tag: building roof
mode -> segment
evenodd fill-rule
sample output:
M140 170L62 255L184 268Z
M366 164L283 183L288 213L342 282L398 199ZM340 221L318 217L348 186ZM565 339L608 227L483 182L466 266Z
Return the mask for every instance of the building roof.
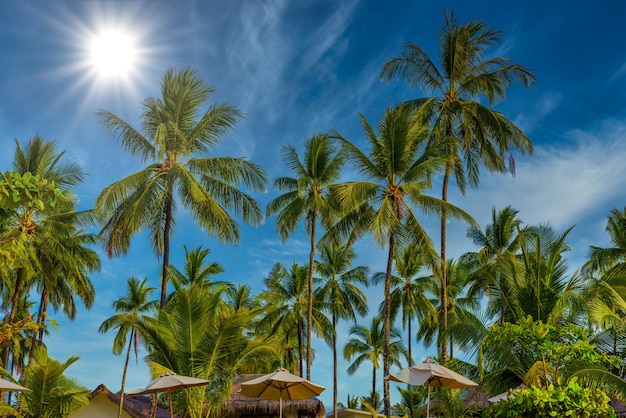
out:
M149 396L124 396L123 410L132 418L145 418L149 417L150 407L151 400ZM120 398L120 394L111 392L103 383L90 393L89 398L92 399L100 394L104 394L112 402L119 407ZM156 418L170 418L168 407L160 403L157 404Z

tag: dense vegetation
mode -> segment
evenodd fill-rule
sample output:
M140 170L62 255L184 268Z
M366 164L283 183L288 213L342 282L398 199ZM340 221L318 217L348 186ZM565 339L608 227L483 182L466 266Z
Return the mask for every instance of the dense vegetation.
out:
M113 302L113 314L100 327L101 332L117 331L112 352L125 355L125 369L119 371L123 393L129 357L143 344L153 376L168 371L209 380L211 385L174 393L174 407L183 417L217 416L230 393L234 375L267 372L283 367L308 378L314 358L313 334L324 340L334 353L333 407L338 406L337 375L372 367L371 393L349 394L345 405L413 417L423 414L424 388L399 388L400 402L391 406L388 379L390 365L405 367L413 363L413 342L438 346L440 361L478 382L486 393L497 394L523 384L529 387L492 408L493 416L526 416L537 411L562 415L582 406L589 416L611 414L608 395L626 399L624 379L626 290L626 209L615 208L607 217L611 248L591 247L588 262L572 271L565 257L569 230L555 231L548 225L525 225L513 207L493 208L491 223L481 228L463 209L447 202L450 176L465 194L466 185L478 186L481 166L494 173L512 168L511 151L531 153L532 143L516 125L489 107L517 77L526 86L535 79L527 69L501 57L485 59L491 47L499 42L502 34L478 21L459 24L450 11L441 30L440 68L414 43L382 68L383 79L401 78L433 95L389 107L375 124L361 117L367 149L331 130L313 136L302 144L282 147L285 175L274 180L274 188L281 193L266 206L266 217L276 216L277 235L287 241L301 221L310 240L310 259L287 266L277 263L263 280L263 290L254 295L250 285L217 280L223 266L209 260L209 248L185 249L185 265L172 266L170 242L181 207L209 234L233 245L240 241L238 220L259 226L265 215L250 193L266 188L268 180L263 168L243 158L212 156L211 150L242 116L234 104L207 104L213 90L191 69L169 70L162 79L160 97L145 99L140 129L105 110L97 115L125 150L142 161L144 168L104 188L91 211L78 211L74 188L84 180L82 168L67 161L52 141L39 137L16 145L13 166L0 177L0 289L5 316L0 331L3 369L34 391L9 401L25 417L60 417L85 404L86 388L62 375L75 356L61 363L46 356L45 335L57 325L48 315L50 308L73 319L79 302L89 309L96 297L90 275L101 268L99 244L110 259L128 252L133 235L147 229L151 247L161 261L160 289L149 287L147 278L128 277L126 294ZM451 216L465 221L476 250L455 259L446 258L446 222ZM447 416L472 416L481 412L464 404L464 391L440 389L433 392L432 410ZM354 242L369 236L388 254L385 272L370 272L368 266L355 266ZM384 298L378 313L364 324L369 309L363 288L382 284ZM440 252L422 226L426 215L442 219ZM351 322L350 338L342 348L336 344L339 321ZM432 197L433 180L443 180L442 198ZM340 182L346 166L356 169L357 178ZM346 371L337 370L339 353L352 363ZM463 350L463 359L454 357L454 348Z

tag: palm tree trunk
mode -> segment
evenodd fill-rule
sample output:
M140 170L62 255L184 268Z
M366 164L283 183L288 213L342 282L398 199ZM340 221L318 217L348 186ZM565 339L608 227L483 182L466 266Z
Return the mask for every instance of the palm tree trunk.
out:
M120 400L118 414L118 418L122 418L122 414L123 408L124 398L125 382L127 374L127 370L130 356L133 343L133 340L135 332L134 328L131 328L131 333L124 367L122 380L120 392Z
M441 312L440 337L447 330L448 324L448 311L447 288L446 255L447 215L445 209L442 213L441 222ZM448 191L450 172L451 168L447 164L443 180L442 195L442 200L447 202L448 196ZM441 359L443 365L447 362L447 342L445 338L441 338Z
M306 373L306 379L311 380L312 345L312 325L313 295L313 270L314 266L315 244L316 224L317 212L314 208L312 212L311 225L311 234L308 280L308 299L307 322L307 350Z
M372 402L374 401L375 393L376 393L375 389L376 385L376 367L373 367L373 372L372 385L372 389L371 398Z
M383 367L383 376L388 376L390 368L390 330L391 326L390 309L390 295L391 279L393 264L395 249L395 233L391 231L389 241L389 248L384 289L384 344ZM389 381L388 379L383 379L384 415L388 417L390 414L390 404Z
M164 310L166 303L168 282L169 262L169 240L171 227L172 209L172 203L173 197L170 189L166 198L165 207L165 215L166 215L164 228L163 245L163 261L161 283L160 310Z
M333 359L333 412L334 418L337 418L337 405L338 401L337 396L337 391L338 369L337 353L336 342L337 337L336 330L336 322L337 322L335 314L333 312L332 317L333 333L332 337Z
M46 308L48 295L48 291L46 287L44 287L41 294L38 312L36 322L37 324L41 325L45 322L44 317L45 312ZM31 346L29 350L28 363L30 363L30 359L33 357L34 351L36 347L41 345L43 337L43 327L38 331L34 331L32 337Z
M298 358L299 366L298 375L302 377L304 369L303 368L303 363L302 330L302 325L300 319L298 319L297 328L298 350Z
M409 317L407 322L408 338L408 350L409 362L409 366L413 366L412 347L412 324L411 317Z
M24 272L22 268L18 268L16 274L15 288L12 299L11 308L8 318L5 318L7 323L12 324L15 318L19 301L21 294L23 283L23 278ZM4 350L3 355L2 367L6 370L8 370L9 357L10 351L10 344L8 343Z

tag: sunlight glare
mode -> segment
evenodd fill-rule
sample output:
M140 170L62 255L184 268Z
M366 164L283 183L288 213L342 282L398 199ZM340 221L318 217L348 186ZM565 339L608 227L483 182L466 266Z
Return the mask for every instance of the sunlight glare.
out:
M135 60L136 52L135 46L133 40L128 34L117 31L110 31L98 35L92 40L91 47L91 63L94 69L100 74L104 76L126 76L131 70Z

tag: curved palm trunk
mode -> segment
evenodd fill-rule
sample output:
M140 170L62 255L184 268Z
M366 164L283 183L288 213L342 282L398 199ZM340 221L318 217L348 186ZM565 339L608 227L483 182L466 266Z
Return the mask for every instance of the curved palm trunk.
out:
M41 294L38 312L37 315L36 324L43 325L45 321L44 319L47 308L48 292L48 288L44 287ZM28 363L30 363L30 359L33 357L35 348L42 345L43 335L44 332L43 327L38 331L34 331L28 357Z
M395 233L391 232L389 240L389 248L384 289L384 344L383 367L383 376L388 376L390 368L390 329L391 325L390 310L390 295L391 279L395 248ZM388 379L383 379L384 415L388 417L390 414L390 404L389 381Z
M311 246L309 260L308 289L308 299L307 322L307 350L306 373L306 379L311 380L312 343L312 325L313 295L313 270L315 250L315 243L316 225L317 211L313 209L311 223L311 240L310 244Z
M337 391L338 369L337 353L336 344L337 337L336 328L336 324L337 322L335 314L333 312L332 317L333 333L332 338L333 360L333 410L334 418L337 418L337 405L338 401L337 396Z
M124 366L120 392L120 400L118 414L118 418L122 417L124 398L125 382L127 374L127 370L131 351L133 344L133 340L135 337L135 332L134 327L131 331L130 339Z
M169 264L169 240L171 227L172 209L172 202L173 198L171 189L169 189L164 208L166 217L164 226L163 247L163 260L161 284L160 306L160 310L164 310L166 304L168 280Z
M448 324L448 311L447 288L446 255L447 214L446 215L445 209L442 213L441 222L441 310L440 337L447 330ZM442 200L447 202L448 196L448 189L450 173L450 166L447 164L444 176L442 192ZM441 360L444 365L447 361L447 342L445 338L441 338Z

